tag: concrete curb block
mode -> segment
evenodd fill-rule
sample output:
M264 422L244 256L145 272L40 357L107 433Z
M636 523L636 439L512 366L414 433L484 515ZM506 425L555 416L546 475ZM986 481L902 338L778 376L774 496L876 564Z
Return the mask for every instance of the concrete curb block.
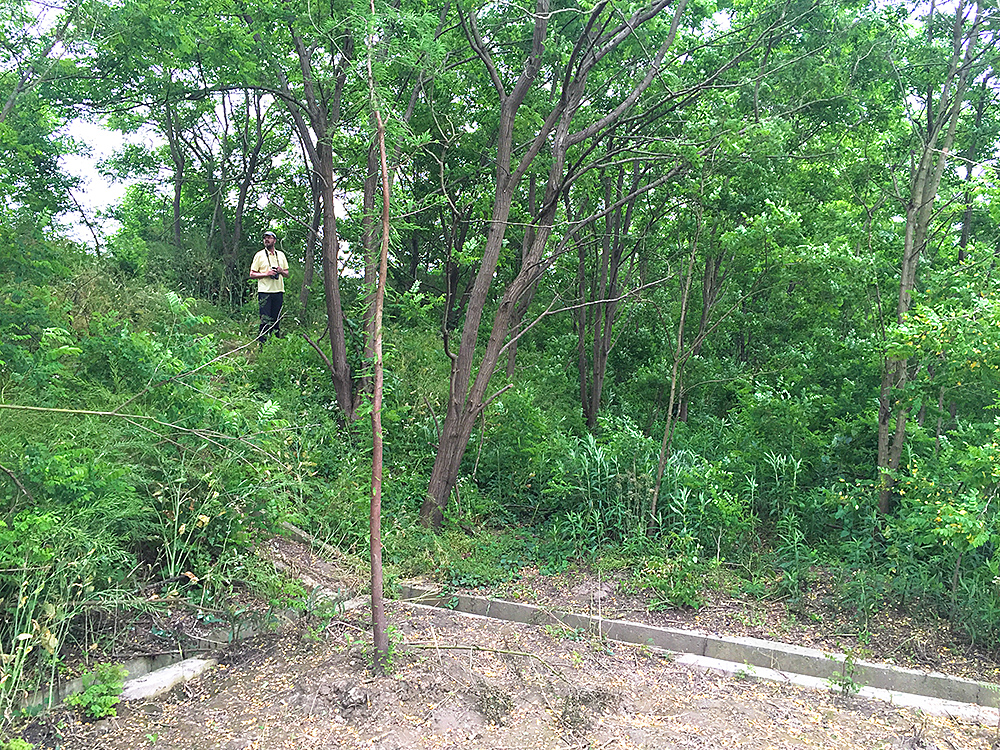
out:
M720 636L673 628L663 628L622 620L611 620L525 604L445 592L412 583L402 583L399 598L415 603L503 620L535 625L553 625L592 632L612 640L680 654L677 661L735 674L740 672L763 678L829 690L834 673L844 673L846 655L753 638ZM863 688L859 694L883 699L898 705L914 705L910 697L926 712L965 717L988 724L998 724L1000 697L1000 686L929 672L858 660L853 662L852 680Z
M212 658L190 658L149 673L143 676L130 680L125 683L122 695L122 700L129 701L152 698L164 694L176 686L189 681L199 676L209 669L217 665L217 660Z
M857 696L884 701L892 705L917 709L927 714L950 717L985 726L996 726L1000 713L994 708L883 689L864 686L857 691ZM826 679L805 675L786 673L761 667L755 667L689 654L678 654L675 658L676 663L690 666L703 671L721 673L740 678L764 680L772 682L785 683L820 691L829 692L831 688L830 682Z
M199 657L185 658L179 649L177 653L166 653L153 656L138 656L122 663L129 680L125 683L123 701L153 697L199 675L217 663L215 659ZM267 629L254 624L239 623L227 629L217 629L205 636L189 635L183 651L202 654L215 651L237 642L256 636ZM77 677L28 694L19 704L20 709L37 708L50 708L61 703L69 696L83 691L82 677ZM317 601L332 603L344 612L363 607L367 601L363 596L345 600L347 592L330 590L291 569L284 571L301 578ZM335 560L341 554L337 549L314 538L306 532L287 522L282 525L291 539L319 548ZM157 684L161 680L174 680L170 685L155 693L136 693L133 698L129 690L144 691L146 684ZM300 615L290 610L273 613L273 617L290 623Z

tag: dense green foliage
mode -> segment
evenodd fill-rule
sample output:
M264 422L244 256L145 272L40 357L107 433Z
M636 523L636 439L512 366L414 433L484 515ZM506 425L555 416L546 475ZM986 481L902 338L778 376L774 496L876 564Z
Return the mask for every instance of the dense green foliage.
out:
M233 586L250 584L278 603L301 596L276 585L256 542L290 520L358 561L367 557L372 438L366 425L370 326L364 269L373 256L370 107L386 112L394 183L385 332L383 543L389 578L426 573L456 587L512 581L526 565L554 573L578 561L622 570L661 607L700 607L707 582L743 595L784 597L793 608L819 569L835 580L842 608L862 634L880 606L936 613L973 641L989 645L1000 635L1000 536L996 503L1000 465L1000 319L997 272L995 15L985 7L948 144L923 132L959 28L950 12L864 3L693 3L675 19L662 7L598 59L587 58L588 19L606 8L561 1L519 110L503 126L500 100L524 67L538 23L510 7L335 4L315 17L305 3L262 4L236 14L133 0L70 6L72 23L38 32L24 59L0 56L0 98L12 104L0 127L0 488L0 711L9 718L25 691L64 669L68 652L92 653L102 610L136 611L174 601L225 613ZM71 147L58 126L79 111L102 114L109 128L153 131L157 146L125 146L100 169L130 182L98 244L70 241L57 221L73 193L57 157ZM276 228L293 268L285 299L286 337L256 346L255 304L245 274L262 227ZM906 290L900 260L912 234L910 156L924 148L944 161L913 287ZM348 415L327 364L328 294L337 296L357 413ZM342 238L339 290L324 284L315 233L333 229L318 209L335 196ZM421 513L448 440L458 455L438 530ZM888 412L901 417L899 466L882 456ZM493 154L507 133L521 181L498 189L508 166ZM337 191L316 176L332 153ZM666 61L652 80L642 78L662 44ZM485 398L454 396L479 378ZM466 442L445 434L465 414ZM4 10L8 37L24 7ZM626 117L604 121L631 94ZM506 220L493 220L504 196Z
M93 671L88 671L82 676L83 690L67 699L68 704L77 707L89 718L98 719L117 715L116 705L121 701L121 695L127 673L125 669L115 664L102 663L96 665Z

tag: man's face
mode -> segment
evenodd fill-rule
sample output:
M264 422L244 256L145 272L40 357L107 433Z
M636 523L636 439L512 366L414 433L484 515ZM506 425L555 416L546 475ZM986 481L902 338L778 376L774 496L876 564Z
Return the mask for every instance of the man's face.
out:
M265 248L269 249L273 248L276 242L275 236L271 234L266 234L263 238L263 243Z

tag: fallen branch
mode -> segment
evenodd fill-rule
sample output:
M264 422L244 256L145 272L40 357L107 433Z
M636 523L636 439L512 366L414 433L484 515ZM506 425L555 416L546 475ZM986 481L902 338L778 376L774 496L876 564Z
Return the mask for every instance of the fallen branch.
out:
M227 435L213 431L194 429L163 421L147 415L125 414L114 411L102 411L41 407L0 403L0 409L83 416L112 417L123 419L139 428L153 433L182 450L186 448L170 438L138 423L144 421L194 436L220 448L228 449L230 447L219 441L226 440L234 441L245 445L284 466L283 462L272 453L239 436ZM236 456L244 462L253 466L253 461L243 456Z

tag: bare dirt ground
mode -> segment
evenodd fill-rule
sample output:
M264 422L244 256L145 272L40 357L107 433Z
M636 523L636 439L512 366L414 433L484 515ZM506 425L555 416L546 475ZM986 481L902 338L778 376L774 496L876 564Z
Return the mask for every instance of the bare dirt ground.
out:
M52 713L24 728L22 736L39 748L126 750L149 747L182 750L277 750L281 748L371 748L378 750L465 748L472 750L605 750L735 748L763 749L810 748L882 750L996 750L999 730L928 716L875 701L696 671L642 648L601 641L586 633L503 623L393 601L387 609L393 645L392 670L387 676L372 676L369 661L368 612L363 608L331 620L305 616L282 631L242 642L219 654L220 666L162 699L120 706L118 717L87 724L65 709ZM789 612L779 603L749 605L720 596L698 612L648 612L640 595L628 592L622 583L579 568L554 578L526 569L518 581L492 594L635 620L777 639L825 648L845 647L844 638L858 639L858 628L837 627L833 611L821 618ZM925 657L943 671L980 675L995 670L995 663L945 631L910 621L883 633L873 621L867 631L868 658L883 660L874 650L882 645L902 663L917 664ZM310 565L311 553L282 541L275 549L292 566L335 589L322 567ZM819 592L815 607L826 607Z

